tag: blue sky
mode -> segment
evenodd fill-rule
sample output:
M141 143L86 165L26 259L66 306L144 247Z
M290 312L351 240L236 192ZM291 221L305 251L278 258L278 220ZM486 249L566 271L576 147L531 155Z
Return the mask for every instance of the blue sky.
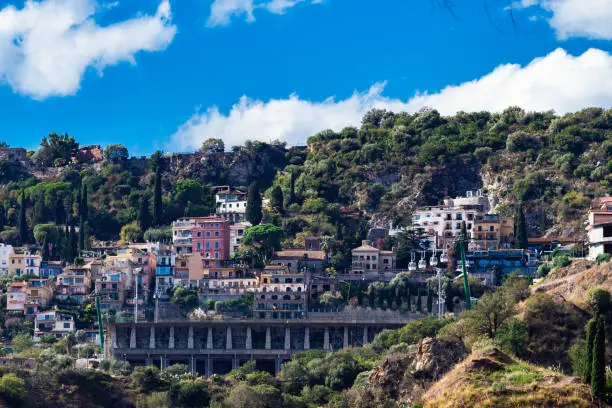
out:
M484 0L458 0L452 14L436 0L149 0L112 2L89 0L0 1L0 138L12 145L35 149L43 136L51 132L69 132L82 144L124 143L133 155L148 154L155 150L192 151L207 137L222 137L229 146L251 139L280 139L294 145L320 130L358 124L362 113L373 107L413 111L429 105L448 115L460 110L500 109L518 104L528 109L553 109L561 113L593 105L609 108L612 101L612 27L612 3L608 0L550 0L488 1L488 14ZM507 5L512 4L513 23Z

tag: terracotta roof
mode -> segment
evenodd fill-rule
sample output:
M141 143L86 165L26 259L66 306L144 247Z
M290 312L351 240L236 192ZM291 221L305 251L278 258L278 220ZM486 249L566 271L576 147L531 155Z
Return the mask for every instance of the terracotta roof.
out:
M14 282L9 285L12 287L26 287L28 285L27 282L23 281L25 282Z
M379 251L379 249L374 247L370 245L362 245L359 247L355 248L352 250L353 252L358 251L368 252L373 251Z
M289 258L293 259L300 258L306 258L310 260L325 260L325 252L320 250L293 249L287 249L280 251L276 252L274 258L278 259L279 258Z

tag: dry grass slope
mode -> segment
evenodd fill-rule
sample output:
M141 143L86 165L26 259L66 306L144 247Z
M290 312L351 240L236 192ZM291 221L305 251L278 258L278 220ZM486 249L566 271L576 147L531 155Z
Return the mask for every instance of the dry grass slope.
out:
M495 347L473 352L464 362L457 366L429 389L423 397L424 407L434 408L509 407L558 407L577 408L598 406L592 399L589 388L580 382L580 378L570 377L522 362L505 354Z

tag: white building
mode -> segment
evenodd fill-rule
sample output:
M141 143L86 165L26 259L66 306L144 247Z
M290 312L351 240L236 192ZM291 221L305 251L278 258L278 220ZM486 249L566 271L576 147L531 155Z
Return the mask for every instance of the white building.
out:
M370 242L365 239L360 247L354 248L352 251L352 256L351 275L358 275L362 277L381 273L387 271L393 271L396 267L396 255L394 251L382 250L372 246Z
M0 275L4 275L8 274L9 270L9 257L13 249L11 245L0 243Z
M612 255L612 197L600 197L597 206L589 211L587 231L589 242L589 259L595 260L598 255L606 253Z
M46 334L51 334L58 338L62 338L69 332L75 331L75 323L73 317L69 315L61 314L55 311L48 311L44 312L38 312L35 317L34 322L34 339L37 340L42 336Z
M251 226L251 223L244 221L246 222L240 222L230 225L230 257L233 257L238 250L241 244L242 239L244 235L245 230Z
M228 186L219 186L215 195L216 201L216 213L224 218L228 219L231 223L236 223L244 221L247 207L247 193L239 190L233 190Z

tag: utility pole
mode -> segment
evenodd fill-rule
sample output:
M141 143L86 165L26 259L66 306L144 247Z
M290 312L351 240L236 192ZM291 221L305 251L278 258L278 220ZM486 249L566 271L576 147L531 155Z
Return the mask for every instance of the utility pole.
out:
M465 243L466 237L462 234L459 241L459 246L461 254L462 270L464 286L464 290L466 306L466 310L471 310L471 297L468 279L467 272L464 243Z

